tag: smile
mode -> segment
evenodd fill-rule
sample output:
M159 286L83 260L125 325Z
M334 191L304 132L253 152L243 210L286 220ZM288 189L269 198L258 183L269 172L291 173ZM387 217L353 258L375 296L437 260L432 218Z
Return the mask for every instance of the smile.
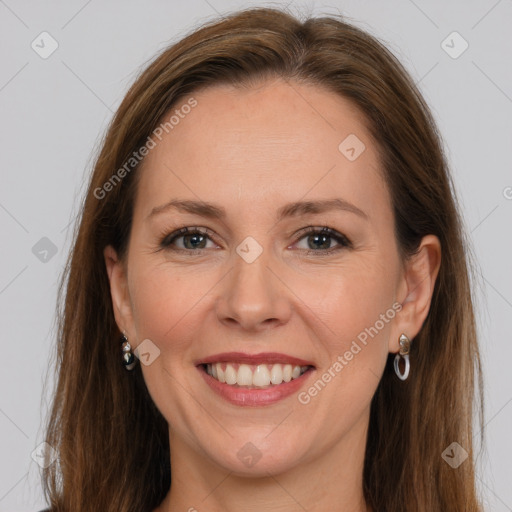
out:
M298 378L308 370L311 366L303 366L277 363L273 364L263 364L253 365L227 362L229 363L216 363L203 365L206 373L218 381L232 386L264 389L271 386L281 385L283 382L287 383Z
M196 366L207 385L215 394L234 405L258 407L274 404L300 391L316 369L312 362L283 354L273 353L248 354L239 352L230 352L208 357L195 362Z

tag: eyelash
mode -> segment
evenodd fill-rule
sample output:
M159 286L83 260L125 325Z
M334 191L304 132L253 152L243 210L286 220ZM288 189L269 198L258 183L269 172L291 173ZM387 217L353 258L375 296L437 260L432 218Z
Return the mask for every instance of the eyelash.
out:
M307 255L313 254L317 256L325 256L344 249L352 247L352 244L348 238L340 233L328 227L321 227L307 226L294 235L297 237L295 244L307 236L314 235L326 235L336 241L339 245L332 248L315 250L307 249L298 249L306 252ZM207 236L210 240L215 242L213 233L208 228L192 227L184 227L164 236L161 240L159 246L161 250L171 250L176 252L187 253L190 255L201 255L206 249L184 249L171 246L176 240L186 235L193 235L198 234Z

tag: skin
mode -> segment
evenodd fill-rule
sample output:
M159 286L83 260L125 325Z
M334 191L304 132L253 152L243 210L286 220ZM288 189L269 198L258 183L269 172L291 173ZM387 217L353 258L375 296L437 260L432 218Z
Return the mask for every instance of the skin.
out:
M362 471L371 400L382 375L389 352L398 352L401 332L413 339L426 319L440 262L440 246L436 236L426 236L417 255L405 262L400 259L395 238L391 199L382 175L377 149L358 110L347 100L316 86L276 80L243 89L226 85L210 87L193 94L199 104L147 155L140 178L128 252L122 261L110 245L104 251L117 323L135 349L142 340L151 339L161 354L142 371L151 396L169 424L173 484L159 511L296 511L367 511L362 492ZM398 302L402 308L307 405L299 402L296 394L269 406L243 407L230 404L211 390L194 365L196 360L222 352L279 352L311 361L316 368L301 390L306 390L344 354L360 334ZM341 198L364 212L364 217L350 211L334 210L276 220L276 211L289 202ZM226 209L226 219L220 220L168 209L150 217L151 210L173 199L205 200ZM186 236L164 249L159 244L165 236L184 226L208 228L212 234L198 251ZM325 245L299 230L309 226L331 228L351 240L348 247L328 237ZM349 134L355 134L367 147L355 161L349 161L337 148ZM254 238L264 250L254 262L248 264L235 250L248 235ZM248 468L236 455L250 441L261 454L260 461ZM322 255L322 247L338 249Z

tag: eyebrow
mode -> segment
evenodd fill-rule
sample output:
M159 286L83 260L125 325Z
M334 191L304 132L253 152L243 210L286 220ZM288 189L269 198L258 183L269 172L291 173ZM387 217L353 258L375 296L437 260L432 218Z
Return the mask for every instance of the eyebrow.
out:
M339 198L334 199L309 201L298 201L287 204L280 208L277 213L277 220L280 221L286 218L291 217L308 214L317 214L332 210L338 210L350 212L368 221L368 215L357 207L349 202ZM160 206L154 207L148 216L148 219L154 216L172 209L187 213L198 215L207 218L224 220L227 216L225 208L204 201L182 200L174 199Z

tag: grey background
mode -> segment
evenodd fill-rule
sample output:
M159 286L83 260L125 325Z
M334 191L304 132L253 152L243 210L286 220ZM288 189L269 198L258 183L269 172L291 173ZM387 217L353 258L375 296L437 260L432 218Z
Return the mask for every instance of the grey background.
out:
M1 344L0 403L0 511L36 511L43 507L38 467L30 455L43 439L41 423L46 414L54 378L50 375L47 388L43 387L54 337L56 286L70 245L71 227L97 145L128 87L144 64L163 48L206 20L233 9L265 3L221 0L189 0L185 3L81 0L39 2L0 0L0 131L2 140L0 194L1 254L0 277ZM304 2L290 2L291 8L303 14L340 12L387 43L417 80L435 116L444 137L463 212L477 262L475 290L478 301L478 320L486 383L486 449L479 463L478 483L490 511L512 511L511 465L512 389L511 374L512 348L509 323L512 313L511 229L512 209L512 174L511 170L512 116L512 0L444 1L413 0ZM31 43L42 45L40 33L46 30L58 43L58 49L45 60L32 49ZM463 43L457 36L444 40L456 30L470 46L456 59L444 51L459 52ZM44 49L50 49L50 40L45 38Z

